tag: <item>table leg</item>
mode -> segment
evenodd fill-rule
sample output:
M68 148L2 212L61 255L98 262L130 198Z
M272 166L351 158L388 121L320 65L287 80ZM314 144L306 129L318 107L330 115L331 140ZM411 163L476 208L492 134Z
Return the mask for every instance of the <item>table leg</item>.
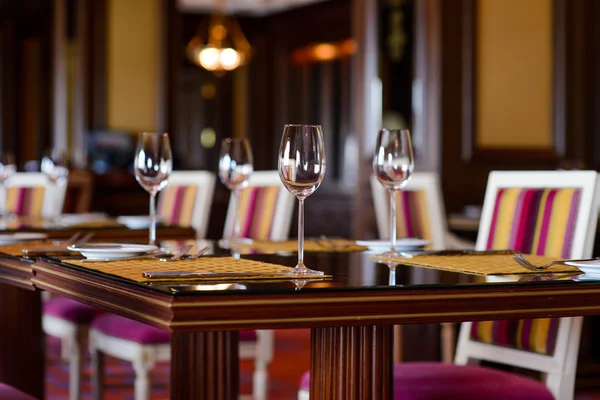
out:
M310 398L322 400L387 400L393 398L393 326L369 325L369 326L313 328L311 332L311 375Z
M44 399L45 357L45 345L41 322L42 314L41 292L26 290L8 285L0 284L0 321L2 321L2 328L0 334L0 382L6 383L27 393L38 399Z
M225 332L176 332L171 335L171 400L237 400L239 389L239 332L235 331Z

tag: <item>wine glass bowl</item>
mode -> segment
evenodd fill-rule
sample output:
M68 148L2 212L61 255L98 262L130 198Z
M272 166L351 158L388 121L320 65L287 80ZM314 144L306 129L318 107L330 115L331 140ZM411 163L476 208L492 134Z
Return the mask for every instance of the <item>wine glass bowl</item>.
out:
M279 176L285 188L299 200L298 217L298 265L288 274L296 276L322 275L323 272L309 269L304 264L304 200L318 189L323 179L326 169L326 163L323 136L321 126L314 125L287 124L284 128L279 150L278 165Z
M62 186L67 183L69 172L68 167L67 154L65 150L60 148L54 148L46 152L41 161L40 165L40 169L48 178L51 183L57 185Z
M144 132L139 135L134 163L135 176L137 181L150 195L150 213L149 244L156 244L156 209L155 200L157 193L167 185L169 176L173 168L172 155L168 133L158 133Z
M10 153L7 152L0 154L0 185L6 186L6 183L11 176L15 174L17 170L15 161L14 156Z
M227 138L222 141L221 146L218 170L219 180L232 192L233 228L230 237L220 242L224 247L228 247L232 242L252 242L248 239L240 239L238 215L239 200L242 190L248 186L248 181L254 170L253 163L253 157L250 143L247 138Z
M396 246L396 193L408 184L414 168L414 160L413 151L410 133L409 129L399 129L393 130L383 129L379 131L373 159L373 171L379 182L388 190L390 197L390 250L382 255L391 257L399 255Z

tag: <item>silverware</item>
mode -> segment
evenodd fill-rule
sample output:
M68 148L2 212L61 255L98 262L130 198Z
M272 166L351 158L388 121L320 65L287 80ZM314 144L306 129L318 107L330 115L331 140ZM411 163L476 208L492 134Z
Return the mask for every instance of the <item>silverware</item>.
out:
M187 278L223 277L229 277L242 276L247 277L271 275L273 274L269 273L245 272L217 272L208 270L210 271L146 271L142 273L142 276L149 279L164 279Z
M424 255L443 256L466 255L514 255L516 252L512 250L486 250L482 251L472 250L426 250L421 251L415 250L417 251L404 251L399 253L404 257L410 258L416 256Z
M553 265L568 265L567 262L582 262L589 261L600 260L600 258L582 259L577 259L559 260L553 261L549 263L541 265L537 265L532 263L525 258L521 253L516 253L513 257L519 264L528 269L535 271L539 271L544 270L548 268Z
M65 240L64 241L56 240L51 243L54 245L68 245L76 242L78 238L82 235L82 232L77 232L72 235L72 236Z
M210 250L210 246L207 246L203 248L199 250L199 251L192 255L185 257L186 260L199 258L201 256Z
M163 262L167 262L174 261L181 259L193 246L194 245L187 245L185 248L171 257L167 258L160 258L159 260Z
M24 248L21 250L24 255L42 255L50 253L75 253L75 251L72 251L65 248L44 248L32 249Z

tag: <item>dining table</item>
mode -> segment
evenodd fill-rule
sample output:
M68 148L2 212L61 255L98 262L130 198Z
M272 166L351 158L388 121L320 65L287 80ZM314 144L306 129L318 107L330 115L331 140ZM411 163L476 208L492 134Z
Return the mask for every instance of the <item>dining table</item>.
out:
M520 318L600 315L600 279L586 279L579 273L534 273L524 269L521 273L492 277L398 263L381 263L368 251L344 251L338 247L304 254L307 267L326 273L322 278L292 276L263 280L258 277L243 279L142 281L99 269L85 267L73 257L51 256L28 258L7 254L0 248L0 319L3 323L0 345L0 380L43 399L44 340L41 328L42 303L40 292L45 291L77 300L95 307L171 331L171 399L237 400L239 385L238 347L240 330L263 329L309 328L311 332L310 344L311 398L323 400L362 399L376 400L393 398L393 326L405 324ZM231 259L287 267L296 266L296 255L288 251L232 251L219 247L217 242L209 242L211 249L204 257L215 265L231 263Z

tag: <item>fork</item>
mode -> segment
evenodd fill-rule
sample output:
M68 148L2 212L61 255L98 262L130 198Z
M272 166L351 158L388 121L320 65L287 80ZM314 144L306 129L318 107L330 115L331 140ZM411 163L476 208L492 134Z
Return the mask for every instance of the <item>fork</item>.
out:
M596 258L580 260L563 260L553 261L549 263L541 265L536 265L527 260L521 253L516 253L513 257L519 264L531 270L535 271L539 271L544 270L548 268L553 265L569 265L565 262L582 261L588 261L595 260L600 258Z
M180 259L194 246L192 245L188 245L182 250L171 257L167 258L160 258L160 261L164 262L175 261Z

